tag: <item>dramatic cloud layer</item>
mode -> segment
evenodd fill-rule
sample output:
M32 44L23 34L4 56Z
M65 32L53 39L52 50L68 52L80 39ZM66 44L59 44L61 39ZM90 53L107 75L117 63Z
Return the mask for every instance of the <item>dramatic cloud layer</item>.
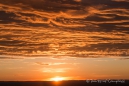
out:
M90 57L113 56L129 56L129 1L127 0L5 0L1 0L0 3L0 54L0 58L3 58L9 55L18 56L27 56L25 57L34 56L62 56L85 57Z

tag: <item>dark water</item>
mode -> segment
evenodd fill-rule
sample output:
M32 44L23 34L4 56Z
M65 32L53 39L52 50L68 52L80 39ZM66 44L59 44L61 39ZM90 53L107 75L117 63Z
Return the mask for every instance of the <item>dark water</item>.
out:
M63 81L59 82L45 81L4 81L6 82L2 81L0 82L0 86L101 86L99 85L104 86L111 86L109 85L116 86L129 86L129 80L125 80L124 82L117 82L119 83L113 82L105 82L107 83L103 82L99 83L101 82L91 82L93 83L89 82L86 82L86 80L73 80L75 81L72 80L70 81Z

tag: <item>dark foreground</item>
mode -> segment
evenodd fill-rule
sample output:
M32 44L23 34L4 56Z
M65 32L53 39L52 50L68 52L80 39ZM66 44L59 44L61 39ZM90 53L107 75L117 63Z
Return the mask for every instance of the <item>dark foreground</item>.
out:
M96 80L92 81L88 80L71 80L67 81L62 81L58 82L50 81L0 81L0 86L129 86L129 80L119 81L114 81L116 80L112 81L114 80L110 81L112 80L108 81L110 80L105 81L103 80L104 81L100 80Z

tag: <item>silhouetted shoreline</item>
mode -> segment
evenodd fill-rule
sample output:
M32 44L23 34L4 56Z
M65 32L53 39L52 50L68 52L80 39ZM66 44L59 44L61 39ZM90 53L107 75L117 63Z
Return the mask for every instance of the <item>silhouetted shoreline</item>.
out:
M124 80L124 82L117 82L116 84L115 80L111 80L113 81L111 82L106 81L108 82L104 82L104 80L101 80L101 82L96 80L96 83L95 81L91 82L92 81L87 82L86 80L69 80L67 81L61 81L57 82L53 81L0 81L0 86L101 86L99 85L104 86L111 86L109 85L116 86L129 86L129 80Z

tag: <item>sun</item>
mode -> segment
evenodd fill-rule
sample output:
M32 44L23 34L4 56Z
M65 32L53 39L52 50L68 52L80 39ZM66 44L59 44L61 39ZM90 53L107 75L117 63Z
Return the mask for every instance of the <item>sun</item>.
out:
M64 78L62 77L56 76L58 77L51 78L52 81L56 81L56 82L64 80Z

